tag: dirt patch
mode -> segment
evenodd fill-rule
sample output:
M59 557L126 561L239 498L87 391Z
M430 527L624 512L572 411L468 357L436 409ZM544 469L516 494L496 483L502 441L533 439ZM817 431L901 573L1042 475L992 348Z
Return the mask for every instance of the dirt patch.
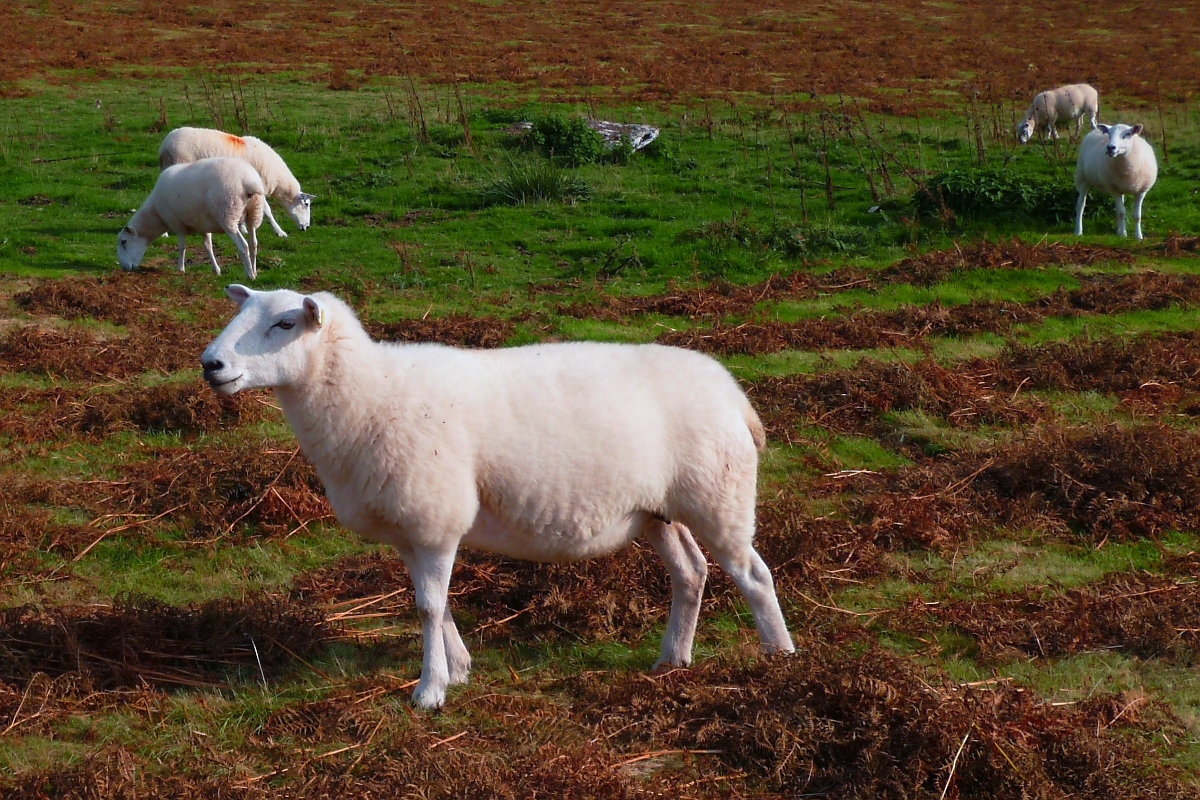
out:
M230 774L231 754L201 745L196 748L202 755L191 763L165 769L124 748L109 746L89 756L82 764L26 775L0 783L12 800L92 800L99 797L123 800L149 800L153 798L218 798L233 800L281 796L303 800L337 800L341 798L393 798L399 790L419 787L419 796L428 800L539 800L543 798L586 798L598 800L636 800L678 795L666 781L652 781L650 786L618 769L615 754L600 744L512 743L471 731L455 737L452 747L439 747L449 736L422 722L409 720L407 725L382 725L373 739L360 738L351 750L338 750L338 756L304 758L282 748L263 748L239 755L244 774L272 775L272 782L251 781L242 774ZM368 740L374 747L360 749Z
M35 575L39 553L51 553L64 557L71 557L99 534L81 526L60 521L47 509L25 504L7 489L0 490L0 575L12 574L27 580Z
M231 672L260 675L259 670L275 679L298 667L298 657L311 657L329 631L322 617L311 609L263 597L241 600L223 600L181 608L146 599L126 599L112 607L60 608L45 611L29 606L0 610L0 680L22 688L40 674L55 676L76 672L103 690L144 685L161 686L205 686L220 683L223 676Z
M297 449L271 449L270 445L225 443L203 447L139 448L131 454L134 458L121 466L119 479L82 481L30 482L13 491L25 503L48 503L63 507L84 509L124 529L139 528L152 524L179 527L191 538L204 540L254 530L266 535L287 534L318 520L332 519L332 513L314 469Z
M1148 753L1111 728L1105 706L1057 707L1038 701L1031 692L1004 685L989 690L933 683L907 663L872 646L862 653L819 643L803 642L795 655L746 665L708 661L690 670L676 670L659 677L586 674L570 682L580 716L611 741L711 752L712 775L748 774L766 790L790 796L816 795L833 798L939 796L949 781L956 797L1001 800L1035 797L1125 798L1130 795L1183 799L1194 792L1180 773L1157 769L1147 772Z
M66 434L94 438L125 430L177 433L187 435L210 433L260 421L273 414L267 394L260 392L243 392L231 397L220 396L200 382L166 384L148 388L132 387L115 392L99 392L60 387L52 389L0 389L0 436L10 436L21 442L40 442Z
M462 314L452 314L446 317L410 319L387 323L366 323L365 327L372 336L384 341L415 342L429 342L466 347L497 347L503 345L513 334L515 327L511 321L490 317L473 317Z
M1030 244L1018 238L996 241L983 240L961 247L956 244L952 249L933 251L903 259L879 274L878 281L885 283L908 283L920 286L930 286L957 272L984 269L1027 270L1044 268L1048 266L1088 266L1098 263L1131 264L1134 256L1130 251L1095 245L1073 244L1042 242Z
M1200 435L1155 423L1132 426L1106 425L1077 428L1041 426L1020 439L987 452L958 454L952 459L942 459L881 475L858 475L832 484L868 499L882 492L894 498L939 499L955 502L954 515L980 524L1030 528L1074 541L1081 537L1093 542L1154 536L1169 529L1195 530L1200 509Z
M1111 425L1077 430L1046 428L996 455L974 484L975 492L987 491L999 500L1027 502L1029 513L1054 516L1097 537L1132 538L1152 535L1175 526L1194 530L1200 510L1200 435L1152 423L1134 427Z
M906 306L888 311L866 309L843 316L801 320L794 323L770 322L719 323L711 327L668 332L658 338L657 342L724 355L760 355L791 349L802 350L871 349L890 347L922 347L927 336L967 336L982 333L1008 334L1017 324L1035 324L1051 317L1070 318L1116 314L1142 310L1160 310L1179 305L1200 304L1200 278L1191 275L1177 276L1150 272L1127 276L1089 276L1081 279L1084 285L1075 290L1063 290L1027 303L1003 302L974 302L948 307L937 301L925 306Z
M4 10L5 48L0 53L0 82L7 93L20 93L19 81L71 69L71 79L109 75L130 64L162 69L193 66L199 72L252 64L251 71L293 71L297 64L317 64L310 77L322 85L353 86L363 77L382 75L527 86L560 98L606 90L641 102L741 96L748 92L785 97L802 92L872 98L872 107L888 114L959 105L944 93L972 74L983 101L1015 98L1023 109L1034 89L1062 81L1054 66L1087 46L1103 30L1107 56L1087 78L1100 87L1119 85L1141 101L1187 97L1200 62L1190 45L1200 31L1192 16L1156 6L1118 25L1099 8L1074 9L1073 26L1042 47L1043 59L1030 59L1027 31L1047 29L1062 18L1063 9L1053 4L1036 9L948 5L932 22L919 0L905 0L882 7L827 8L810 2L786 7L760 0L730 6L669 3L660 6L622 0L597 16L594 5L573 0L555 6L555 25L543 31L544 7L526 0L498 7L479 4L450 7L426 0L400 9L357 0L331 8L290 3L281 15L243 1L205 9L162 7L134 19L121 7L94 6L72 14L32 15L19 6ZM150 46L135 37L147 24L157 32ZM693 107L694 124L702 124L708 110ZM982 29L989 36L969 38Z
M881 415L917 409L944 419L955 427L974 427L982 424L997 425L1029 424L1041 416L1045 409L1037 401L1011 398L1008 393L997 393L994 383L994 373L983 360L975 364L973 369L947 368L928 358L914 363L885 363L867 358L851 369L816 374L765 378L746 387L754 405L761 410L769 438L794 444L796 426L802 422L846 433L865 433L886 438L889 430L881 422Z
M1189 391L1200 391L1200 335L1189 332L1089 340L1082 339L1036 346L1010 344L997 358L970 362L963 369L992 371L996 386L1005 391L1014 391L1018 388L1100 392L1112 394L1135 391L1150 385L1173 385Z
M102 338L91 332L75 328L49 329L27 326L15 328L0 340L0 371L21 372L68 379L98 379L123 380L151 371L167 374L183 370L198 368L200 355L213 337L205 328L162 317L138 326L126 336L115 335Z
M758 284L740 285L718 280L705 287L680 288L674 285L663 294L644 296L603 295L596 301L559 304L557 312L566 316L617 321L639 315L656 314L694 319L706 318L719 319L729 316L743 316L752 313L756 305L762 302L813 297L820 294L870 284L871 279L865 271L841 269L831 274L816 275L798 272L784 276L774 275Z
M31 289L13 294L12 301L15 306L31 314L52 315L71 320L87 318L123 325L160 311L164 292L161 283L148 286L144 276L118 270L102 278L69 278L39 281Z
M1087 651L1117 649L1135 656L1194 664L1200 649L1200 585L1195 579L1200 563L1194 555L1184 564L1175 564L1185 577L1172 577L1142 573L1123 573L1046 599L1030 593L1008 594L984 600L931 605L917 601L888 619L901 630L929 633L936 626L947 626L973 640L979 656L988 663L1019 658L1050 658Z

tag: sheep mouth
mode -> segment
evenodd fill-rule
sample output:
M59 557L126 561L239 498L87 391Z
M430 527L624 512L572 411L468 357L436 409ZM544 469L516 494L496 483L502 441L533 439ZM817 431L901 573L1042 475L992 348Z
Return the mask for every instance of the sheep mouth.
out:
M216 391L224 393L232 393L230 392L222 392L222 388L229 387L244 376L240 374L231 379L223 381L219 381L212 377L206 377L206 381L209 383L210 387Z

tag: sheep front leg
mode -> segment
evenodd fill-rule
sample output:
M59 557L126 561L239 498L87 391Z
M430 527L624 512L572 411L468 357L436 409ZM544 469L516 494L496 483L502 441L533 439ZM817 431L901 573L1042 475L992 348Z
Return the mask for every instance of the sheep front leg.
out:
M1147 192L1141 192L1135 196L1133 212L1135 227L1135 237L1140 240L1143 239L1142 226L1142 211L1143 201Z
M269 204L264 196L262 204L263 206L264 216L277 236L283 238L287 238L288 234L279 226L274 217Z
M449 582L455 554L453 549L447 552L419 548L402 555L408 566L414 586L416 605L422 628L424 653L421 676L413 695L414 705L425 710L434 710L443 705L451 677L447 654L447 639L461 641L452 623L446 627Z
M1117 195L1115 199L1116 225L1116 231L1118 235L1123 237L1127 236L1126 212L1123 195Z
M205 233L204 245L213 268L214 274L219 276L221 273L220 267L214 252L213 246L212 233Z
M179 244L178 267L179 272L184 272L186 267L186 234L180 233L178 236Z
M1083 217L1088 193L1088 189L1078 189L1078 194L1076 214L1076 220L1075 233L1078 237L1083 235Z
M672 597L670 614L663 638L661 654L654 666L655 671L664 666L686 666L691 663L693 643L707 575L707 560L690 533L685 527L655 518L647 526L645 534L648 541L665 563L670 579Z

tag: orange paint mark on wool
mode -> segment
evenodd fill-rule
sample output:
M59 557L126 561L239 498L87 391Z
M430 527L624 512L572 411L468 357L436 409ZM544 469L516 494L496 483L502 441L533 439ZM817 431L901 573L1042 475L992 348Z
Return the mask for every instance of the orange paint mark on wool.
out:
M235 147L244 147L245 143L242 138L231 134L225 134L228 141Z

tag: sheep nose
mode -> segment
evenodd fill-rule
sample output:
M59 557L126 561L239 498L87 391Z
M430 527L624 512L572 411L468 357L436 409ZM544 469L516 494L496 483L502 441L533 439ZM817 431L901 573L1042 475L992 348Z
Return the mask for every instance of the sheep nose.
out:
M218 372L224 368L224 364L222 361L215 359L210 359L206 360L202 360L202 366L205 373L209 374Z

